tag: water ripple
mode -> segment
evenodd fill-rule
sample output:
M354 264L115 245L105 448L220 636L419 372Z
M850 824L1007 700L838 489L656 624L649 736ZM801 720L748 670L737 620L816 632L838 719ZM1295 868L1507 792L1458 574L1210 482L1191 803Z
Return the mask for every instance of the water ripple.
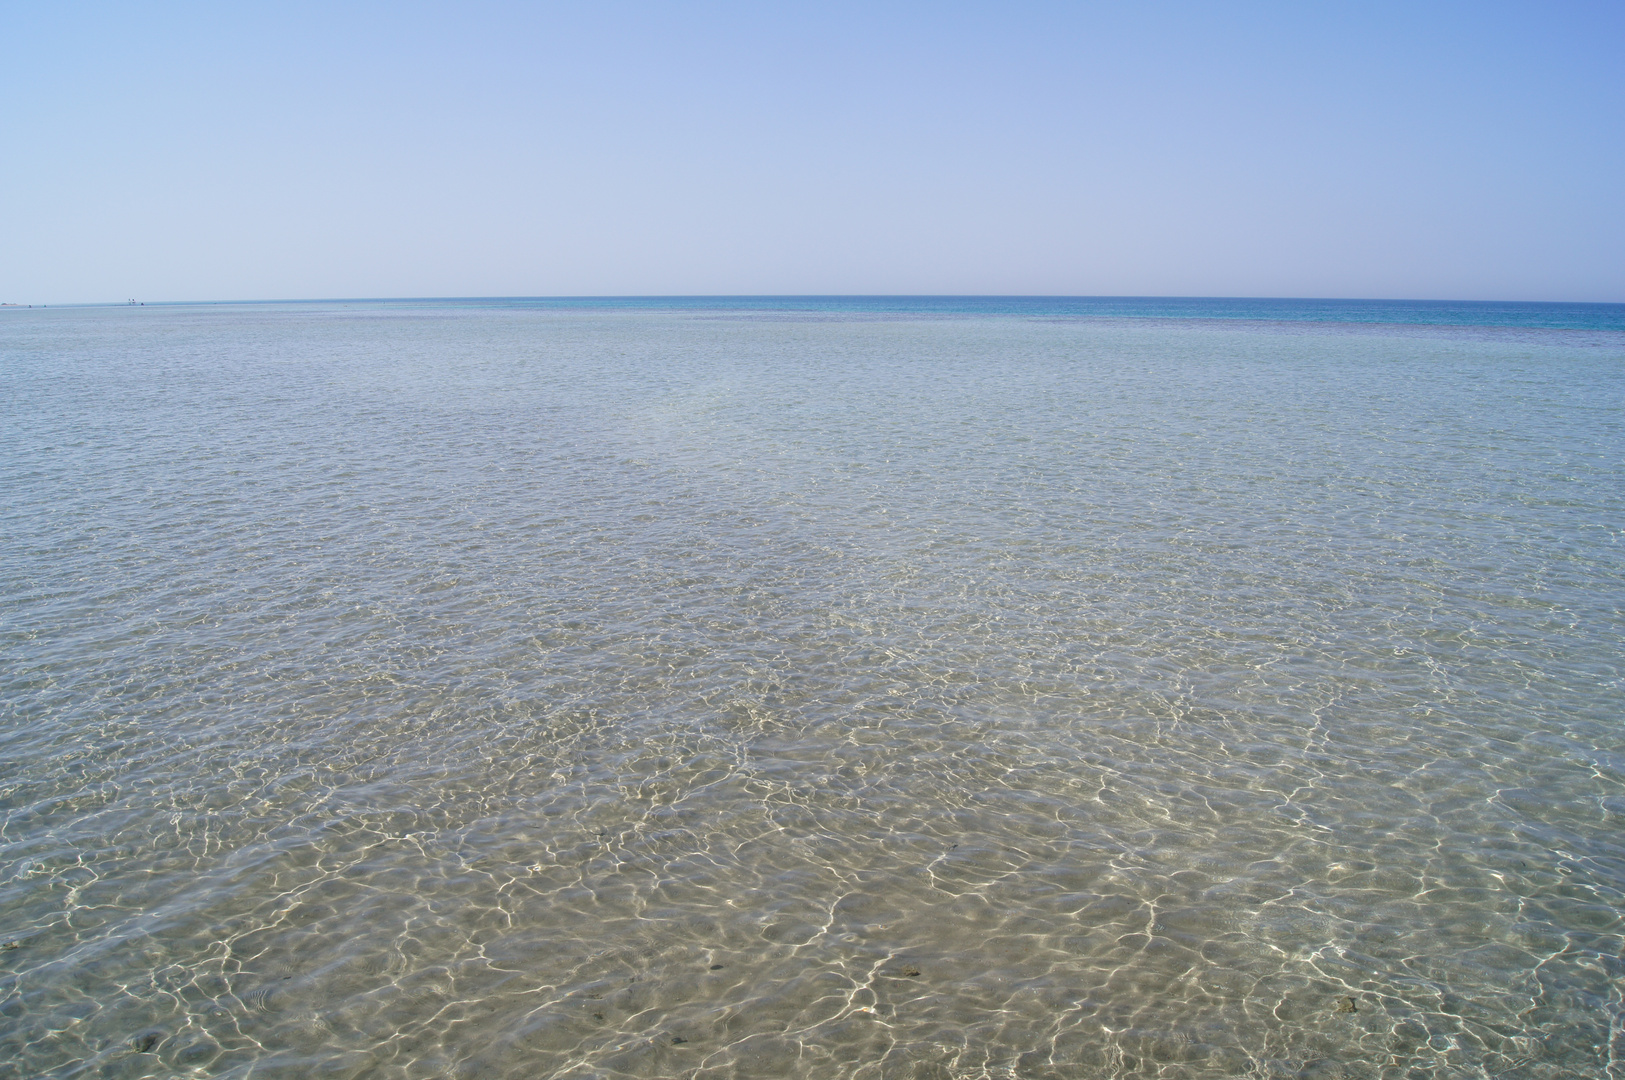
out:
M767 320L687 312L378 307L359 320L327 307L9 311L0 330L5 490L0 601L0 1076L711 1077L1625 1077L1625 736L1621 729L1621 351L1617 343L1488 330L1411 332L999 318Z

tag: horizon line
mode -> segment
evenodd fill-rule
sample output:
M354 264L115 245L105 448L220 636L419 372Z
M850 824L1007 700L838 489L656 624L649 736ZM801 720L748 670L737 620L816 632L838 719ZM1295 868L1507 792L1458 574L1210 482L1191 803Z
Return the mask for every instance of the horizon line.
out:
M0 308L95 307L354 303L412 303L500 301L589 301L802 300L1049 300L1313 302L1317 303L1521 305L1625 307L1625 301L1369 297L1185 294L962 293L607 293L599 294L484 294L425 296L273 297L224 299L111 300L38 302L0 302Z

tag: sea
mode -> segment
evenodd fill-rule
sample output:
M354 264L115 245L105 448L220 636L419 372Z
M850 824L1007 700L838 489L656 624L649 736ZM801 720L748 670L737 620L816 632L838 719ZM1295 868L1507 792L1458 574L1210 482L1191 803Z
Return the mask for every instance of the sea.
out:
M0 308L0 1078L1012 1079L1625 1080L1625 305L1116 298L706 297L275 302Z

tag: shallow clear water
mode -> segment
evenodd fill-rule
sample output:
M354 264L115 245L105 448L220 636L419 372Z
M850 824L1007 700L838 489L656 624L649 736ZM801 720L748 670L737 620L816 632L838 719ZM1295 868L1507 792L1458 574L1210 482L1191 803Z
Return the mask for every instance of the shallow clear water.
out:
M1625 724L1621 718L1625 335L1612 331L850 311L760 312L423 303L0 311L0 499L0 1077L1625 1077Z

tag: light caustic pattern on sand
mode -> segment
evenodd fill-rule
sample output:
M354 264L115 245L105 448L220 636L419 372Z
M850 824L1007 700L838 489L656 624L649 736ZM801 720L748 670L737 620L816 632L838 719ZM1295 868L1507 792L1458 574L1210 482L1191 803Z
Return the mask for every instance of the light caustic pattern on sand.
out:
M67 1077L1475 1077L1624 1079L1625 738L1619 716L1624 344L1607 336L1061 320L557 311L427 304L24 312L0 325L6 485L0 604L0 1077Z

